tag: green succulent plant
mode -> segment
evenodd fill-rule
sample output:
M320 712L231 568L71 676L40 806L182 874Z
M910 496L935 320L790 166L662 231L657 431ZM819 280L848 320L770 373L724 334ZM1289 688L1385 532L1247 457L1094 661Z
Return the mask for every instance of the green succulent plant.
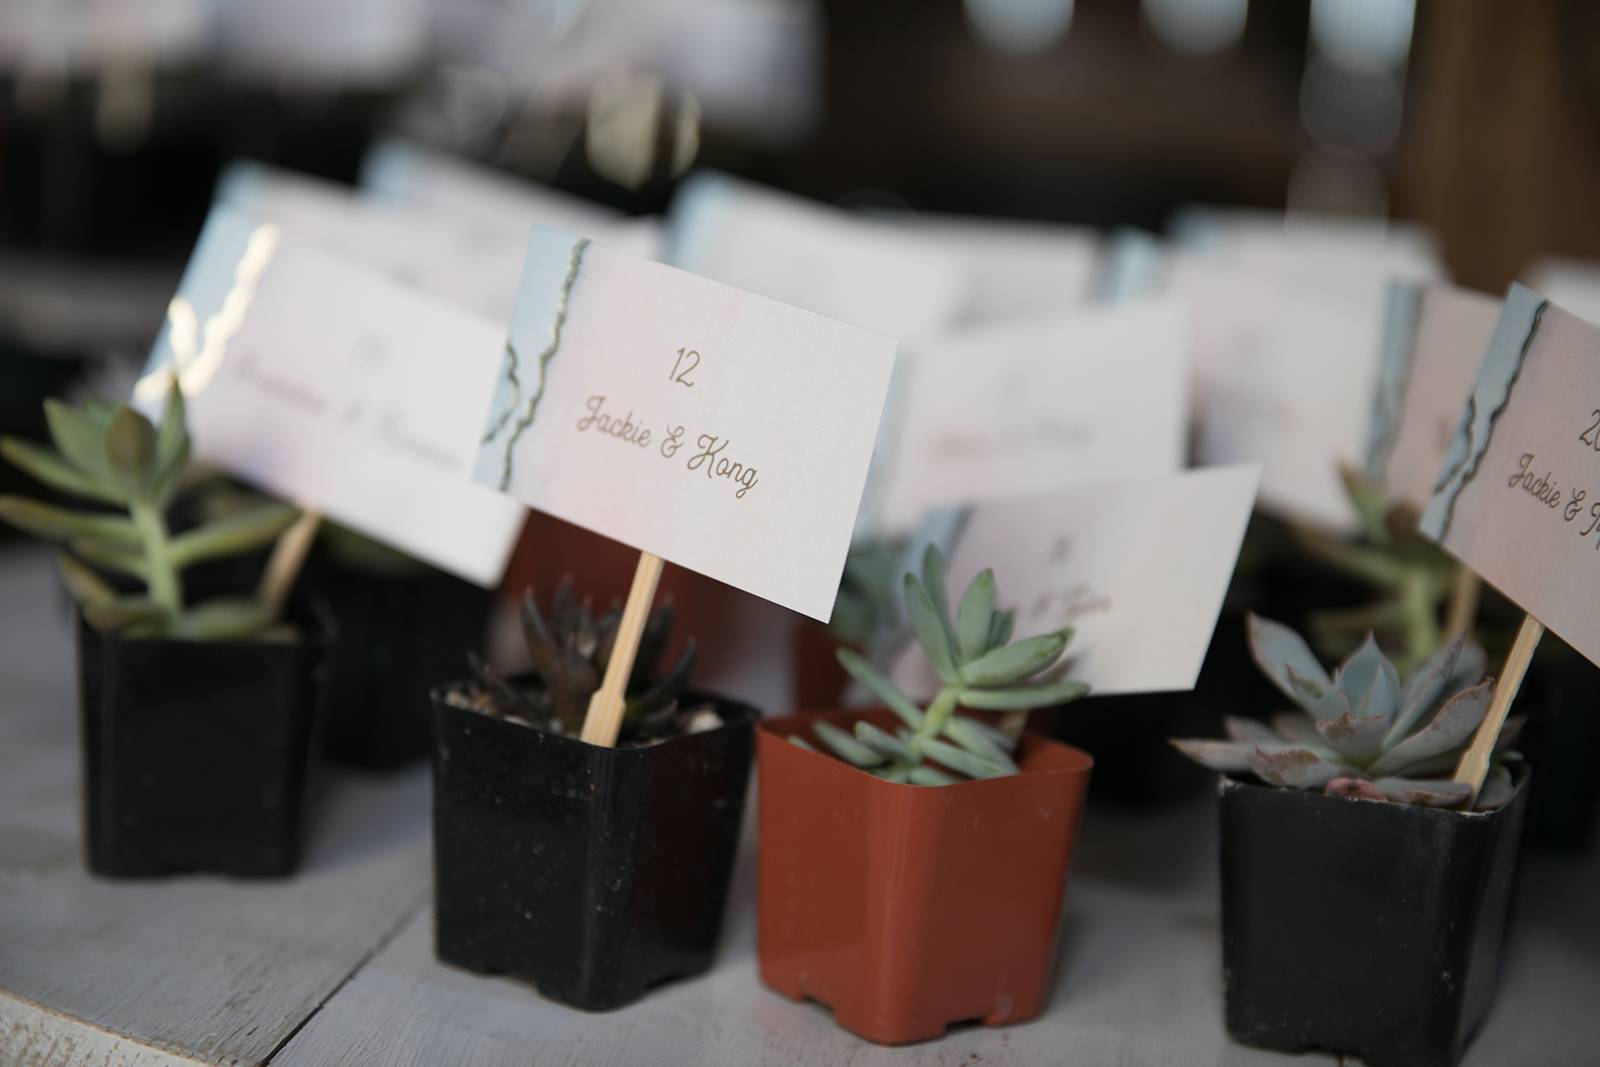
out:
M843 647L836 652L843 667L896 714L902 723L893 735L867 721L857 721L849 732L819 720L813 727L818 740L839 758L886 780L921 785L947 785L963 780L1015 774L1018 768L1012 757L1017 738L978 719L956 714L957 708L998 712L1019 712L1066 703L1084 696L1089 688L1079 681L1044 681L1040 678L1058 663L1073 633L1068 627L1010 643L1015 617L1011 610L998 610L994 571L985 570L968 585L952 620L945 591L944 562L936 547L924 553L921 576L908 572L904 578L905 608L914 635L940 680L940 688L924 710L858 653ZM790 736L790 742L812 749L802 737Z
M270 543L299 517L298 510L277 502L264 503L224 519L172 534L166 512L189 463L190 443L182 394L174 382L167 396L160 430L132 408L93 403L77 407L46 399L45 412L54 449L16 438L0 439L0 456L48 487L99 506L96 510L75 510L24 497L0 495L0 520L66 547L57 560L64 582L91 626L135 636L198 639L238 638L257 634L276 623L276 610L255 598L220 598L193 605L185 603L183 570L201 562L248 553ZM142 581L143 594L119 593L95 568Z
M838 641L859 649L871 648L878 644L884 633L894 625L893 589L895 582L895 571L905 551L905 545L896 541L874 540L852 542L847 555L839 591L829 623L829 629Z
M1374 602L1357 607L1316 612L1308 621L1312 637L1324 654L1341 655L1357 645L1368 632L1374 632L1393 651L1396 665L1407 672L1439 649L1444 638L1439 618L1453 587L1458 565L1442 548L1419 533L1417 511L1405 505L1389 505L1382 488L1349 467L1341 467L1341 477L1359 525L1355 540L1340 539L1306 528L1296 527L1293 535L1303 550L1324 564L1378 592Z
M1331 794L1442 807L1462 806L1471 796L1470 786L1449 779L1491 702L1495 682L1485 676L1486 654L1460 634L1429 658L1401 685L1400 673L1371 636L1329 677L1303 639L1287 626L1252 615L1247 620L1250 648L1259 667L1298 709L1279 713L1266 722L1237 717L1225 719L1227 740L1181 739L1171 742L1188 757L1223 773L1251 773L1268 784L1288 788L1321 790ZM1510 798L1514 783L1507 762L1518 757L1506 751L1521 723L1511 720L1497 741L1496 760L1476 803L1479 809L1496 808Z
M575 736L581 732L591 697L605 676L621 619L621 608L615 607L595 618L588 600L578 601L569 579L558 586L547 617L540 609L531 589L524 594L520 616L525 644L538 684L526 687L501 676L475 655L468 655L473 674L490 701L490 712ZM650 615L643 630L626 690L626 704L622 735L634 739L656 735L671 724L694 663L696 651L692 638L665 674L657 670L671 635L675 615L669 603Z

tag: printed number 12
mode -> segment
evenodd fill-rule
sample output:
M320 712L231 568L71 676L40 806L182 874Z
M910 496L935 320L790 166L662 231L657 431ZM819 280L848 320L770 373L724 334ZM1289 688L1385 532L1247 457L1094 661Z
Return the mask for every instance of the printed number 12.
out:
M677 357L672 370L669 374L669 380L692 388L694 383L687 377L698 365L700 361L700 354L695 350L690 350L680 347L677 351ZM684 364L686 359L691 360L685 367Z

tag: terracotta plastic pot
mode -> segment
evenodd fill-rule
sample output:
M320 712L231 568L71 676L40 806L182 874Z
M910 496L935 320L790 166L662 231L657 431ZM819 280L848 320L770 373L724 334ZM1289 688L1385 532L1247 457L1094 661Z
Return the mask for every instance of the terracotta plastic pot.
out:
M323 748L333 760L360 767L387 769L424 759L431 750L430 690L462 673L467 649L482 651L493 594L459 578L424 566L393 575L355 568L322 555L312 558L301 581L330 606L337 632L329 663L329 713Z
M659 982L702 972L713 962L748 787L755 708L704 694L687 694L685 701L714 703L725 726L640 748L604 748L457 707L440 698L447 689L434 691L434 824L436 954L445 962L480 973L508 974L531 982L549 999L594 1012L634 1003Z
M78 628L84 803L88 866L96 875L130 877L199 872L251 877L280 876L292 872L298 860L308 768L324 696L325 663L330 630L321 610L305 616L299 641L133 639L96 630L80 618Z
M1467 813L1267 787L1224 778L1220 787L1223 968L1228 1033L1243 1043L1287 1051L1323 1049L1359 1056L1368 1067L1453 1067L1490 1005L1503 938L1528 792L1525 773L1512 802L1491 813Z
M940 787L888 783L834 758L787 742L793 734L807 737L818 718L845 727L861 717L888 729L896 721L887 710L787 717L757 726L759 787L758 948L761 980L792 999L812 998L831 1008L839 1025L873 1042L896 1044L938 1037L953 1023L974 1020L996 1026L1037 1016L1046 1001L1068 866L1092 762L1088 754L1037 735L1025 735L1019 750L1020 775Z

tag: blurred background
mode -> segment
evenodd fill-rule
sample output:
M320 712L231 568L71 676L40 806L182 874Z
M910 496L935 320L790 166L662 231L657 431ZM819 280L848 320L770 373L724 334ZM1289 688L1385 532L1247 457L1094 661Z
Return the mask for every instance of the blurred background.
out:
M395 133L637 214L660 211L691 166L713 167L824 201L1161 230L1180 206L1196 202L1416 220L1431 228L1457 282L1496 292L1536 256L1600 254L1600 210L1590 192L1600 165L1600 9L1581 0L1434 0L408 0L5 0L0 11L0 399L10 429L38 418L34 384L52 385L120 352L143 357L227 161L246 157L353 183L373 139Z

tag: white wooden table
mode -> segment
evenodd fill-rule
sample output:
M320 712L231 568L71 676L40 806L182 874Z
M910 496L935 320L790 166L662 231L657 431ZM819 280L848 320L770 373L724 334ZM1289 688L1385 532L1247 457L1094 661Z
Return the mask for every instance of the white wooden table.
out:
M93 880L83 871L78 840L76 718L70 631L45 553L12 545L0 553L0 1066L166 1067L172 1064L272 1064L276 1067L491 1065L933 1065L1068 1064L1092 1067L1203 1065L1306 1067L1338 1063L1332 1055L1287 1057L1236 1046L1222 1032L1213 809L1209 801L1153 814L1090 810L1073 868L1052 1004L1035 1022L1002 1029L963 1028L936 1042L900 1049L876 1048L837 1028L822 1007L790 1003L759 985L754 960L752 841L745 842L718 964L707 976L662 988L631 1009L591 1016L554 1005L515 981L483 978L439 965L432 958L427 775L422 769L387 777L334 777L318 801L307 863L299 876L276 884L193 878L125 884ZM1528 856L1497 1004L1466 1066L1579 1067L1600 1063L1600 862L1536 854Z

